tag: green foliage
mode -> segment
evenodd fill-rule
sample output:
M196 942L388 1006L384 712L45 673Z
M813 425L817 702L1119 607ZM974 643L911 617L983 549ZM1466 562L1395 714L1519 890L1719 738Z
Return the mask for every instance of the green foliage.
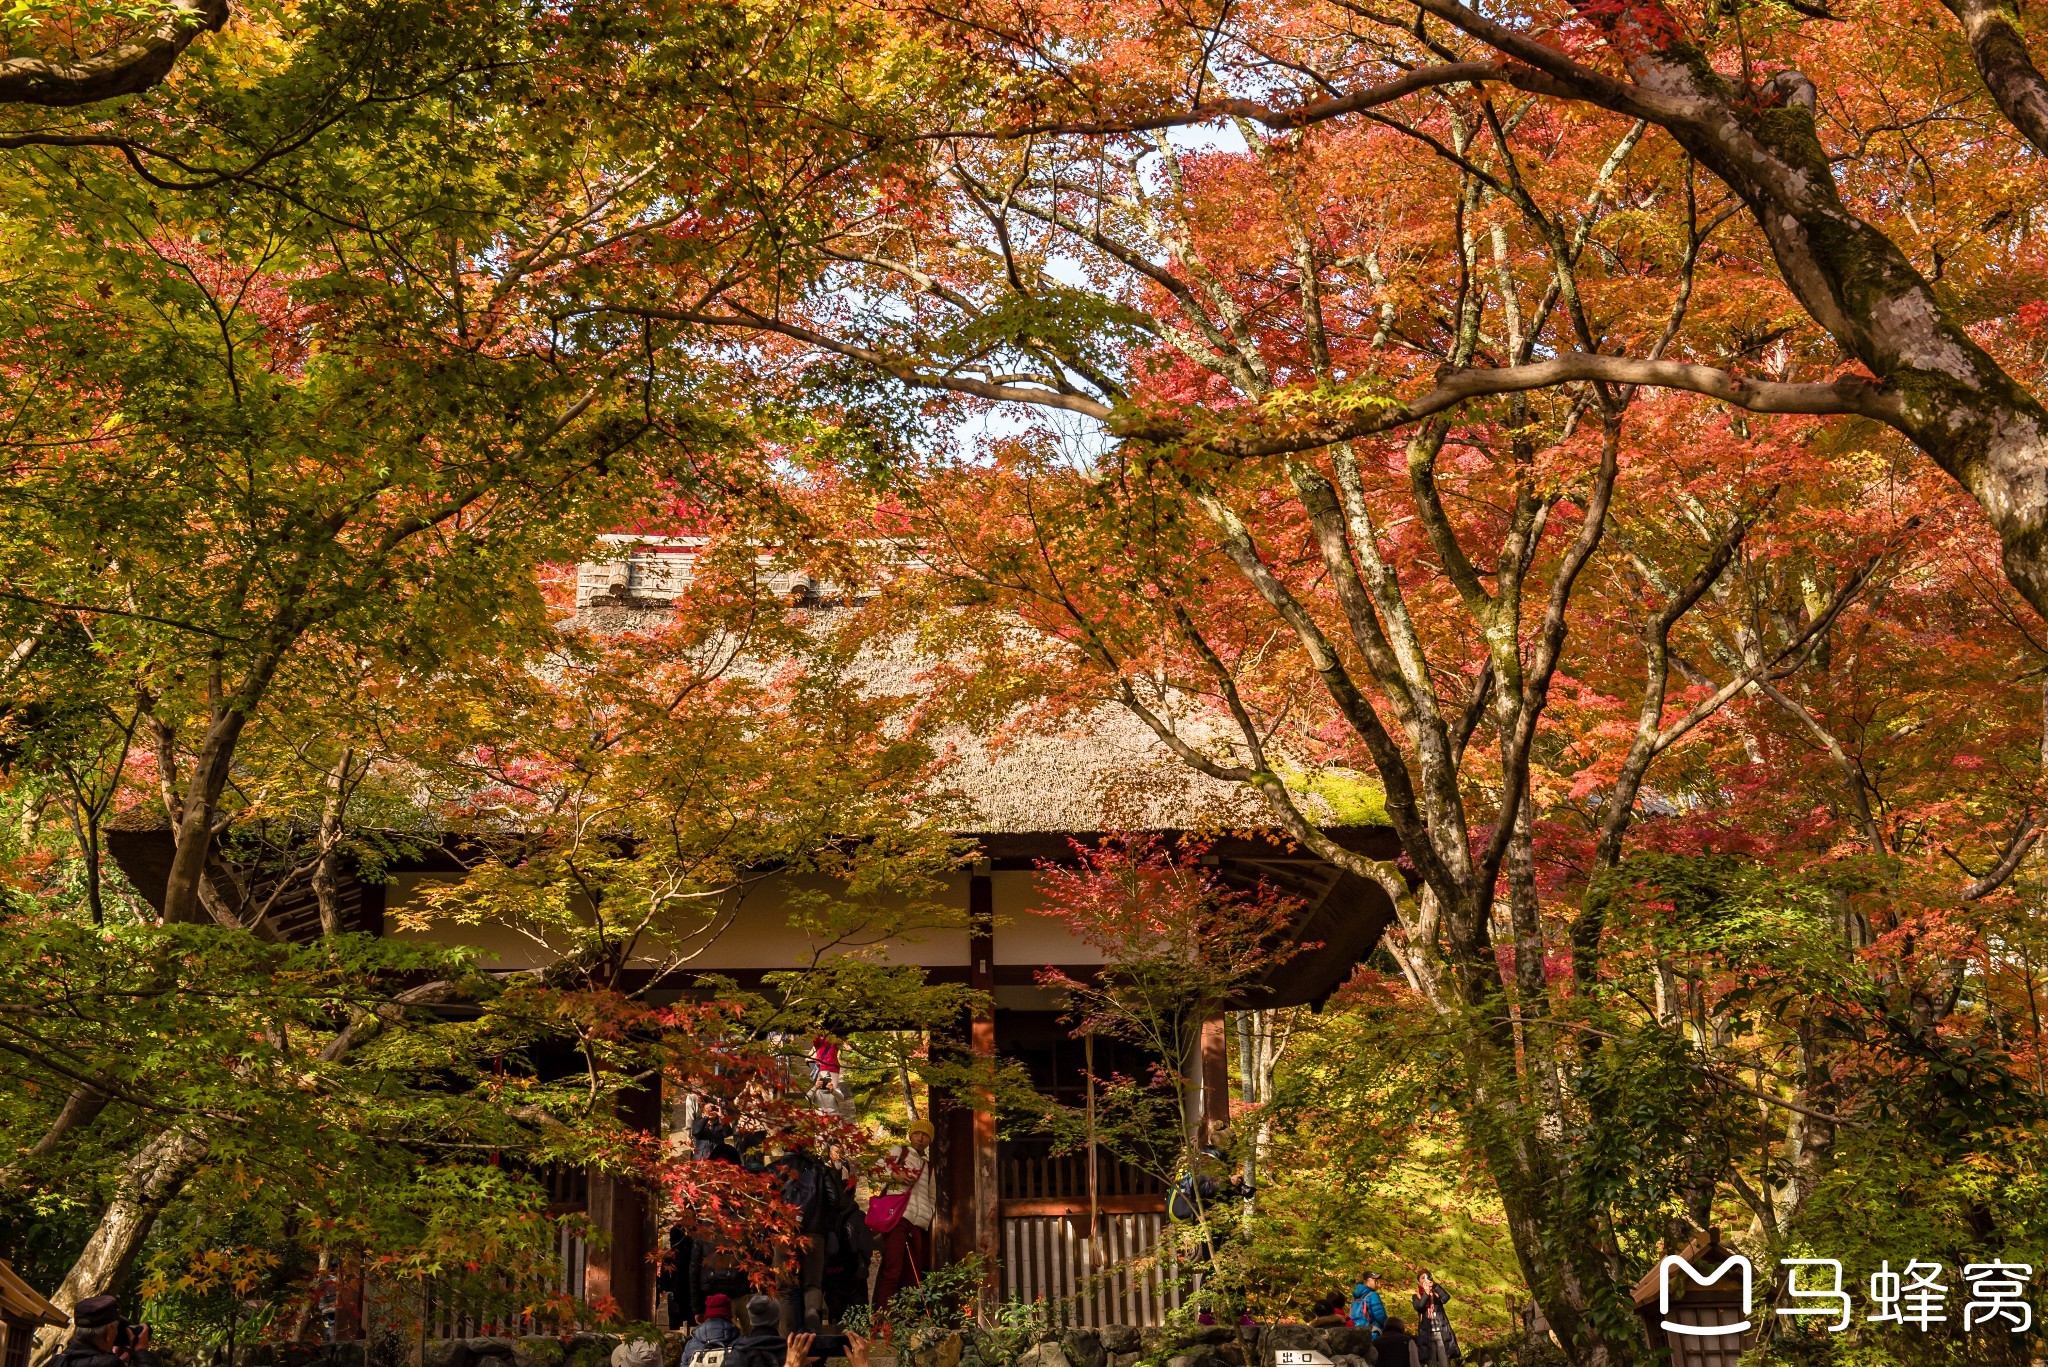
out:
M303 946L271 945L222 927L110 924L99 928L23 906L17 898L0 923L0 1008L7 1018L0 1123L26 1149L82 1084L106 1098L105 1108L68 1143L41 1157L9 1153L9 1189L38 1194L8 1211L75 1252L80 1216L109 1200L129 1155L168 1126L203 1137L206 1156L168 1218L159 1223L144 1270L146 1289L177 1315L204 1318L229 1300L272 1292L310 1265L314 1249L425 1274L491 1256L508 1266L543 1256L555 1239L543 1192L528 1179L489 1162L490 1150L546 1151L469 1082L483 1069L521 1063L521 1041L492 1016L497 986L471 975L463 952L352 935ZM421 1018L379 1034L366 1028L371 1012L390 1001L392 980L415 980L438 974L483 1011L472 1020ZM323 1054L351 1026L363 1043L343 1053Z
M844 1323L846 1331L870 1336L882 1322L888 1324L893 1338L899 1343L928 1343L936 1336L973 1331L979 1294L991 1271L987 1260L976 1252L930 1271L916 1285L903 1287L884 1308L856 1307Z
M1288 1040L1273 1099L1238 1128L1267 1127L1271 1133L1241 1274L1255 1315L1305 1319L1320 1295L1349 1290L1367 1268L1380 1272L1391 1313L1410 1319L1401 1288L1425 1267L1457 1295L1453 1312L1466 1340L1480 1343L1508 1328L1507 1297L1527 1298L1501 1208L1456 1121L1457 1071L1450 1034L1386 986L1360 982L1321 1013L1301 1013Z

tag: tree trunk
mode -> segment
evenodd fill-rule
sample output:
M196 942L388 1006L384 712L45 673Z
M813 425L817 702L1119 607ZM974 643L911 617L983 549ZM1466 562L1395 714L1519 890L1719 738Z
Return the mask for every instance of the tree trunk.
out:
M173 815L175 850L165 887L163 917L165 924L204 923L213 918L203 901L201 887L212 846L212 828L221 794L226 787L235 747L247 719L242 712L230 706L217 714L206 735L184 793L181 810Z
M319 824L317 861L311 880L317 900L323 938L332 938L344 930L340 894L340 846L353 750L345 747L336 765L329 775Z
M107 1094L89 1083L80 1083L71 1092L47 1131L26 1153L21 1162L0 1169L0 1190L12 1186L27 1163L52 1153L66 1136L74 1131L90 1127L107 1106L110 1099Z
M1524 1280L1575 1367L1626 1367L1645 1359L1646 1349L1625 1306L1600 1302L1621 1293L1605 1233L1596 1212L1572 1202L1566 1168L1552 1143L1538 1132L1544 1118L1509 1101L1513 1091L1496 1093L1491 1085L1480 1084L1467 1124L1479 1141L1504 1210ZM1496 1070L1504 1085L1513 1088L1512 1070ZM1478 1047L1493 1054L1491 1044Z
M135 1258L162 1210L196 1171L209 1150L205 1135L180 1126L157 1133L127 1164L114 1198L71 1269L51 1299L60 1310L68 1312L81 1300L93 1295L118 1291L127 1278ZM56 1355L68 1334L64 1328L44 1328L38 1333L32 1353L38 1367Z

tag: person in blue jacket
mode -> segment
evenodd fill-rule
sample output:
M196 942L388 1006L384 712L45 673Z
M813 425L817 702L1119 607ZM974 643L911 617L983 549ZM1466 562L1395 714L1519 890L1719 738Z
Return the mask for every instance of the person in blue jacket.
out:
M1354 1287L1349 1307L1352 1326L1370 1330L1375 1339L1387 1325L1387 1311L1378 1287L1378 1274L1368 1271Z

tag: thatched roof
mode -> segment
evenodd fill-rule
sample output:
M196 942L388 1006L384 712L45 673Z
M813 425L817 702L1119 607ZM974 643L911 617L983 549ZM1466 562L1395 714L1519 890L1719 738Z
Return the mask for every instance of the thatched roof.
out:
M1228 829L1273 824L1261 799L1240 785L1220 782L1197 772L1168 752L1141 722L1122 708L1105 706L1052 730L1009 728L993 739L963 726L946 727L931 739L944 764L931 793L934 817L962 833L1092 832L1109 830ZM906 650L864 656L859 667L865 684L892 695L917 696L932 688L919 669L933 664ZM629 608L609 606L579 612L579 626L612 633L654 626L668 614L665 604Z
M931 790L933 818L965 834L1087 833L1109 831L1213 831L1270 828L1276 823L1264 801L1243 785L1211 779L1170 752L1140 719L1121 706L1106 703L1053 725L1010 724L990 734L962 725L948 726L931 738L944 764ZM667 619L673 599L688 584L688 542L628 548L627 569L588 564L580 568L577 625L601 634L653 628ZM929 696L938 661L903 639L861 652L854 667L863 686L891 696ZM1339 825L1377 825L1378 789L1360 776L1346 775L1333 784L1328 775L1304 786L1303 804L1316 819ZM1199 748L1218 747L1225 729L1196 705L1176 708L1175 728ZM792 575L793 592L816 593L816 584ZM819 606L820 629L828 629L838 608Z

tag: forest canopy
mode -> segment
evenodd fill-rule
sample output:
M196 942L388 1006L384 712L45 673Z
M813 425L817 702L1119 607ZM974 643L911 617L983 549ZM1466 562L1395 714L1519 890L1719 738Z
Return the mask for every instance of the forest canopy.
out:
M800 1038L839 1036L868 1099L900 1122L951 1088L1057 1148L1078 1118L954 1039L994 998L912 967L845 955L744 985L690 967L764 871L811 880L806 933L836 947L943 922L947 882L980 859L944 813L958 748L1066 737L1100 714L1240 806L1182 846L1113 840L1043 874L1047 904L1113 966L1088 983L1048 973L1077 1023L1170 1059L1227 1012L1236 1120L1225 1161L1257 1188L1206 1283L1218 1306L1295 1317L1373 1258L1460 1269L1474 1330L1592 1367L1654 1360L1632 1291L1664 1254L1711 1228L1756 1263L1764 1304L1790 1305L1786 1259L1837 1258L1851 1269L2048 1263L2042 835L2048 831L2048 93L2021 10L2003 0L1675 0L705 3L700 0L24 0L0 14L0 1251L67 1309L97 1290L142 1296L195 1345L260 1304L272 1335L297 1335L334 1266L405 1278L543 1279L559 1230L544 1174L568 1167L658 1193L673 1217L719 1238L782 1219L769 1175L707 1172L627 1122L644 1089L760 1099ZM1249 998L1293 904L1206 881L1203 840L1249 823L1370 892L1392 919L1347 984L1312 1010ZM1961 1322L1910 1330L1764 1316L1760 1361L2027 1362L2039 1337ZM372 932L360 897L438 859L457 869L434 914L547 944L547 970L496 972L474 951ZM1172 1088L1192 1064L1089 1085L1086 1135L1176 1176L1205 1160ZM593 618L575 567L614 563L635 538L696 546L689 584L624 631ZM779 1100L763 1116L778 1145L879 1145ZM140 886L114 852L147 835L165 850L160 885ZM777 1234L746 1269L766 1286L796 1246ZM597 1323L621 1307L564 1297L555 1321Z

